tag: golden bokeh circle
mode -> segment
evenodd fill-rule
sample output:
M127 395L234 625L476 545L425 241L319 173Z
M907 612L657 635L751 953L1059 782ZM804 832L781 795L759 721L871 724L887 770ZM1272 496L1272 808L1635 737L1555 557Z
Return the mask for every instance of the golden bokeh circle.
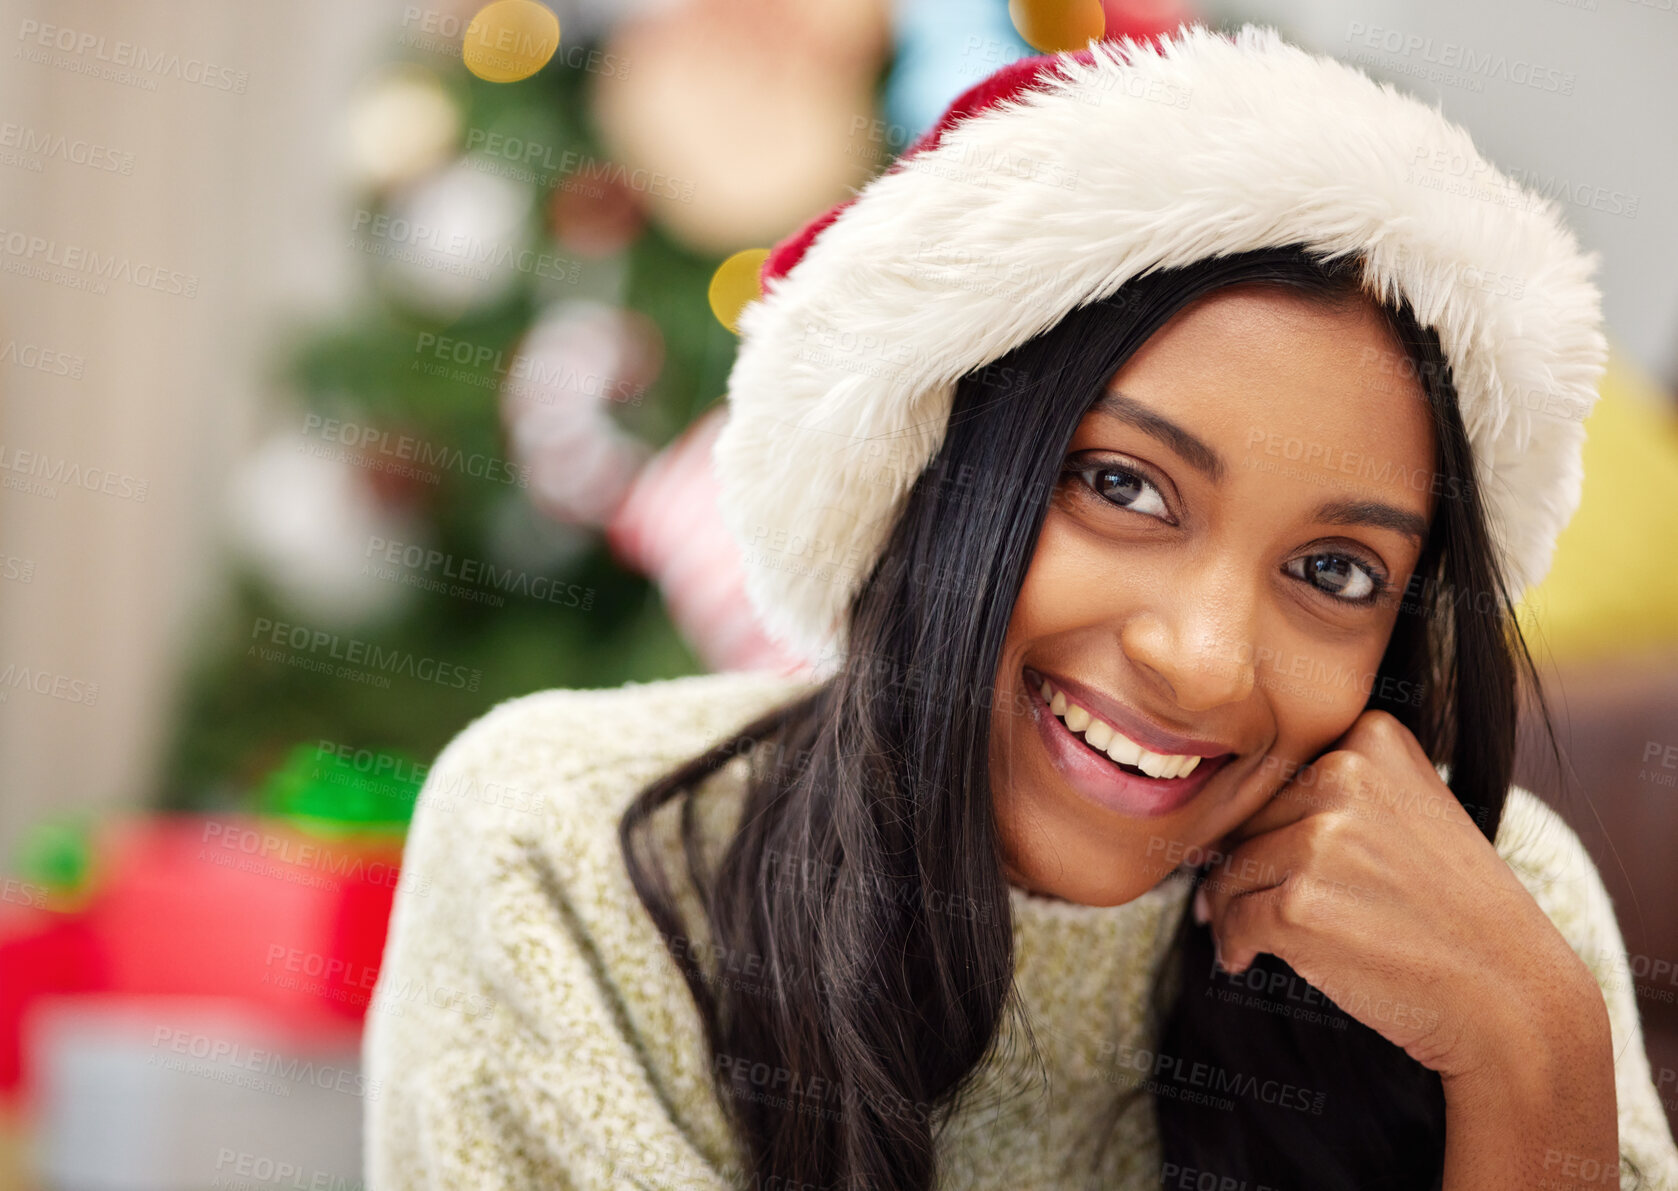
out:
M1105 15L1100 0L1009 0L1009 14L1016 30L1022 39L1040 52L1051 53L1084 48L1091 39L1101 39L1105 33Z
M769 255L769 249L756 248L736 252L721 263L714 273L708 288L708 300L713 312L720 322L732 332L738 334L737 321L744 306L762 295L759 277L762 266Z
M556 14L533 0L493 0L474 15L463 36L462 55L464 64L474 75L489 82L502 83L516 82L536 74L552 57L559 47L560 27Z

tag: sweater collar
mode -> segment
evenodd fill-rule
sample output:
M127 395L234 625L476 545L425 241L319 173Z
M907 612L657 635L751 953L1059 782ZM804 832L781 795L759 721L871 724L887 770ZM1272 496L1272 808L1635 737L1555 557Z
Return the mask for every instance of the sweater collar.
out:
M1157 1143L1147 1086L1155 1043L1148 1008L1152 984L1166 956L1192 886L1188 873L1179 871L1132 901L1109 907L1087 906L1009 886L1015 954L1015 986L1027 1028L1012 1007L1004 1012L995 1049L949 1125L949 1168L942 1186L969 1186L982 1175L995 1178L1000 1164L1027 1182L1053 1176L1056 1185L1085 1185L1090 1169L1098 1170L1100 1185L1132 1185L1137 1173L1157 1168ZM1168 996L1178 981L1167 972Z
M1179 870L1132 901L1109 907L1083 905L1039 894L1009 884L1015 948L1015 984L1050 1072L1077 1084L1113 1077L1116 1069L1127 1069L1125 1048L1146 1045L1147 1006L1152 984L1164 958L1192 887L1188 873Z

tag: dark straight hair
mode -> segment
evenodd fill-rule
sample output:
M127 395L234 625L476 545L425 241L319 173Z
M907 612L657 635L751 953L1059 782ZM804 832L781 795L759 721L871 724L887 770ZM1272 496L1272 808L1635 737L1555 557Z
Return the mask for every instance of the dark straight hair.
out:
M943 445L913 486L881 555L849 608L847 657L836 673L640 791L618 830L628 875L689 986L707 1035L715 1086L747 1158L750 1184L929 1191L936 1185L938 1129L961 1105L995 1050L1005 1010L1025 1019L1014 991L1011 909L987 770L996 674L1006 631L1075 428L1121 366L1179 310L1226 285L1278 285L1340 310L1365 301L1356 256L1327 260L1292 245L1147 272L958 382ZM1311 1016L1294 1012L1308 986L1281 961L1267 954L1236 979L1215 972L1209 932L1184 911L1147 1003L1159 1053L1224 1071L1251 1072L1318 1092L1311 1112L1240 1096L1232 1110L1156 1095L1153 1105L1166 1164L1294 1191L1433 1190L1441 1185L1445 1108L1440 1077L1318 995ZM1378 304L1425 395L1436 436L1442 498L1367 704L1387 709L1413 732L1488 839L1494 839L1514 767L1519 672L1538 683L1499 570L1448 368L1435 333L1420 326L1407 304ZM724 981L700 963L649 834L655 810L680 797L685 873L705 914L705 953L759 957L761 982ZM696 835L695 794L707 778L742 753L751 757L739 823L709 872ZM737 1095L730 1074L744 1062L835 1093L818 1113L789 1110L778 1098ZM934 911L955 892L972 913Z

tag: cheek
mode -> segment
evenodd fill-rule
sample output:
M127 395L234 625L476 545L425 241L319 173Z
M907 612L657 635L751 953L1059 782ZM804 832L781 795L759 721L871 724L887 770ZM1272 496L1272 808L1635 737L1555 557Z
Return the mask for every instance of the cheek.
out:
M1352 726L1367 705L1382 652L1367 646L1327 647L1319 642L1301 640L1289 647L1258 651L1255 667L1255 689L1271 706L1278 736L1272 755L1292 761L1307 761L1319 755Z
M1112 619L1131 605L1134 593L1147 590L1155 580L1146 573L1148 555L1141 551L1127 552L1122 566L1116 563L1117 546L1081 530L1071 516L1052 506L1047 515L1011 617L1008 639L1024 648L1031 642Z

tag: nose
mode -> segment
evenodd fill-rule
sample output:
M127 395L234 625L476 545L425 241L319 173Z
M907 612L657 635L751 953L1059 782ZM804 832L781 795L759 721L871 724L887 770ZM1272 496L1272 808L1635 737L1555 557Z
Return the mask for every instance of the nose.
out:
M1130 615L1120 632L1121 645L1130 661L1168 688L1176 704L1186 712L1206 711L1247 698L1255 686L1253 630L1256 599L1228 574L1214 577L1204 570L1184 588L1167 588L1158 604Z

